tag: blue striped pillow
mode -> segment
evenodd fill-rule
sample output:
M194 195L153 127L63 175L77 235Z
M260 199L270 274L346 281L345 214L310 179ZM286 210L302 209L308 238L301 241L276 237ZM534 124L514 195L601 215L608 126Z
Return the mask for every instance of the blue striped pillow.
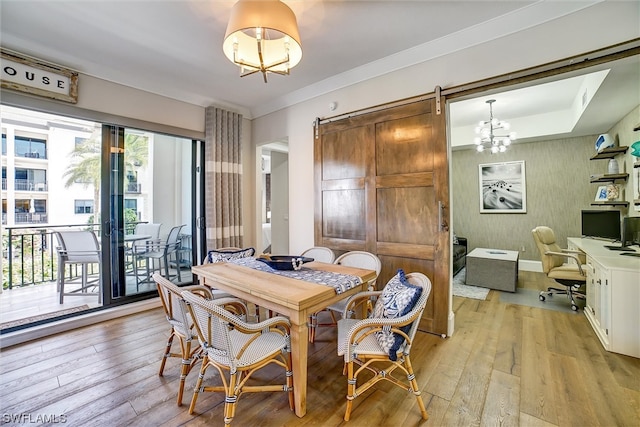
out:
M385 286L381 295L378 299L374 308L373 315L374 318L399 318L409 313L413 308L422 293L422 288L409 283L403 270L399 269L397 273ZM389 353L389 358L393 361L397 360L397 353L404 340L404 336L388 331L378 331L375 334L379 344L385 351ZM411 327L411 323L400 328L403 332L407 333Z

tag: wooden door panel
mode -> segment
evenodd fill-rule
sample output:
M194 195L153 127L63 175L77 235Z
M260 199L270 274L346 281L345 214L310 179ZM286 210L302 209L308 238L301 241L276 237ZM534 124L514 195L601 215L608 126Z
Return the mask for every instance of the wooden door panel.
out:
M349 178L360 178L366 176L367 166L366 149L368 134L367 127L360 126L352 129L348 129L342 132L334 132L323 135L322 154L322 180L339 180Z
M376 176L376 188L393 187L414 187L433 186L433 172L421 172L423 173L403 174L380 176Z
M365 191L362 189L349 189L343 190L323 191L323 236L339 238L365 240L366 236L365 211Z
M377 190L377 242L391 242L430 245L435 245L437 218L431 210L434 198L433 187L424 186L418 187L383 188ZM428 200L432 203L424 203Z
M401 174L429 171L433 171L433 154L432 141L430 137L432 131L428 115L423 114L415 116L378 123L376 127L376 171L378 176L384 175Z

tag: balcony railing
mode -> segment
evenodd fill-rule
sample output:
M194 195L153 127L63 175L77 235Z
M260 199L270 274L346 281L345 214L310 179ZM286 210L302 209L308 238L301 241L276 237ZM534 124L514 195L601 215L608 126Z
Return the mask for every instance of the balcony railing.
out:
M126 184L126 192L129 193L137 193L137 194L141 193L141 184L140 184L136 182L130 182Z
M57 280L57 267L58 263L57 254L58 243L53 233L56 231L74 229L91 230L99 236L100 232L100 224L69 224L69 225L38 227L40 226L8 227L4 229L2 237L2 252L4 273L3 278L3 289L9 289ZM80 277L81 267L72 266L65 271L65 277L71 279ZM126 225L125 230L126 235L132 233L136 223ZM98 274L98 268L96 264L89 269L88 274Z
M20 179L15 179L15 191L47 191L48 187L46 182ZM5 185L3 181L3 190Z
M48 223L48 217L47 213L15 213L15 223L18 224L30 223L37 224Z
M2 178L2 190L7 190L7 180L6 178Z

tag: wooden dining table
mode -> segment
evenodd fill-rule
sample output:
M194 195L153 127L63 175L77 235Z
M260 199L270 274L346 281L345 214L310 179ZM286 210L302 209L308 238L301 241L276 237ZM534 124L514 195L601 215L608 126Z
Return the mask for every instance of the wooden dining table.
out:
M199 277L200 283L212 288L224 290L237 297L289 318L291 323L291 337L294 389L295 412L298 417L303 417L306 412L308 339L308 319L311 314L322 310L336 302L361 291L367 290L368 282L376 278L376 272L372 270L315 262L305 263L303 267L359 277L363 283L337 295L334 287L309 282L226 262L207 264L193 267L191 271Z

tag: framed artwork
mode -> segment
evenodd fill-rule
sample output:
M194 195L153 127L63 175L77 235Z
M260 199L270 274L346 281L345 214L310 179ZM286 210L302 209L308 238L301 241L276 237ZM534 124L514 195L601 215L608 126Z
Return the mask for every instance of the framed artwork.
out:
M607 199L607 186L598 186L595 196L595 201L606 201Z
M526 196L525 161L502 162L501 163L479 164L479 175L480 213L526 213Z

